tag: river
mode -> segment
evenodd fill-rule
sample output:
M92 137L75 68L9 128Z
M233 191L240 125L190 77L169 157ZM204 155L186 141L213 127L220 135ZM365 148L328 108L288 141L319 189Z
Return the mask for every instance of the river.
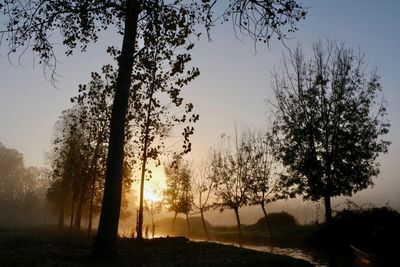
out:
M215 241L216 240L208 241L200 239L190 239L193 241L208 242L212 242L227 245L231 245L239 247L258 251L271 253L289 256L291 257L305 260L311 263L317 267L329 267L327 258L322 253L318 253L315 251L296 248L287 248L274 246L262 245L241 245L234 243Z
M272 253L277 254L286 255L291 257L305 260L311 263L317 267L327 267L329 266L326 259L323 259L323 257L317 253L296 248L289 248L275 247L263 245L259 246L251 245L242 245L241 247L259 251Z

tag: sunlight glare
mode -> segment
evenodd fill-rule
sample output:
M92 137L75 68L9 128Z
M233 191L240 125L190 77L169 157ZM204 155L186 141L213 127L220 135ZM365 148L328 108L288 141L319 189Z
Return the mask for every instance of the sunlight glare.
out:
M164 172L162 167L148 166L151 168L152 172L152 178L149 178L151 179L145 181L144 188L144 200L154 202L161 201L162 199L163 190L166 188L166 185ZM132 185L132 190L136 192L138 197L139 193L140 184L138 180L138 178Z

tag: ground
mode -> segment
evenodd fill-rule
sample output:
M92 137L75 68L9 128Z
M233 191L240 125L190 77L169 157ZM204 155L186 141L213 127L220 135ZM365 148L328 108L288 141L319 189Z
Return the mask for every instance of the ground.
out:
M71 266L99 266L103 267L110 266L197 266L260 266L277 267L288 266L308 267L313 265L308 262L287 257L244 249L236 247L206 242L194 242L182 237L161 238L145 240L139 245L136 240L128 239L118 239L118 257L111 259L94 259L90 255L93 240L83 235L73 235L67 232L61 233L54 230L32 230L13 228L15 229L0 229L0 266L4 267L13 266L60 266L64 267Z

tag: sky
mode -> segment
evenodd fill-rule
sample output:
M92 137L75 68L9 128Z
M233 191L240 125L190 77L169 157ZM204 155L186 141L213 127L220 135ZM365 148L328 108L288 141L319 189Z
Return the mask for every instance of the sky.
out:
M230 24L218 25L211 32L212 42L203 37L196 45L193 54L193 65L200 67L201 75L184 90L185 99L192 102L201 119L195 126L195 134L192 139L193 151L189 158L197 160L207 156L209 148L218 144L222 133L232 135L235 123L242 124L252 127L265 127L269 114L266 99L271 96L270 83L273 69L281 63L282 55L289 51L278 41L272 41L269 48L260 44L255 48L253 41L243 36L239 39L235 37ZM388 200L390 205L400 209L400 164L398 164L400 156L400 29L400 1L348 0L329 1L325 0L299 1L309 8L306 19L299 23L299 30L284 42L291 49L300 43L307 54L313 42L328 39L344 42L349 46L358 47L364 52L368 66L377 68L388 104L389 119L392 125L388 137L392 142L388 154L380 157L381 171L376 180L374 188L363 191L353 198L361 203L370 202L383 206ZM62 110L71 107L69 99L77 94L78 84L89 81L91 71L98 71L101 65L111 62L111 58L105 55L105 49L110 44L120 45L120 38L108 32L100 38L101 42L91 45L86 53L77 53L70 57L63 57L61 49L57 68L58 80L55 87L45 79L41 67L33 62L30 53L26 53L18 64L17 58L7 59L7 46L0 46L0 142L23 153L27 166L46 166L45 151L49 150L54 124ZM243 223L253 223L262 213L255 209L247 209L242 211ZM301 212L304 220L309 220L313 215L301 210L309 206L314 207L313 203L300 204L292 201L289 210ZM273 205L272 210L288 209L287 202L280 202ZM234 218L228 214L224 213L228 221Z

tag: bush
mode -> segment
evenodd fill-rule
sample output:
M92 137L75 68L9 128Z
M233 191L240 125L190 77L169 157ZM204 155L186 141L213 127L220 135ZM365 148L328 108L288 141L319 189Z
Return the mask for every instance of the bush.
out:
M388 259L397 254L400 248L400 213L388 207L374 208L358 208L354 209L348 208L336 213L333 219L333 225L335 240L339 247L346 249L352 245L366 252L377 255L384 259ZM315 234L315 239L323 242L327 240L328 233L326 225L321 225L320 229Z
M268 216L269 221L272 228L287 227L299 225L296 219L290 214L286 212L280 212L278 213L270 213ZM253 230L264 230L266 225L267 225L266 218L262 217L254 224L250 226L249 227Z

